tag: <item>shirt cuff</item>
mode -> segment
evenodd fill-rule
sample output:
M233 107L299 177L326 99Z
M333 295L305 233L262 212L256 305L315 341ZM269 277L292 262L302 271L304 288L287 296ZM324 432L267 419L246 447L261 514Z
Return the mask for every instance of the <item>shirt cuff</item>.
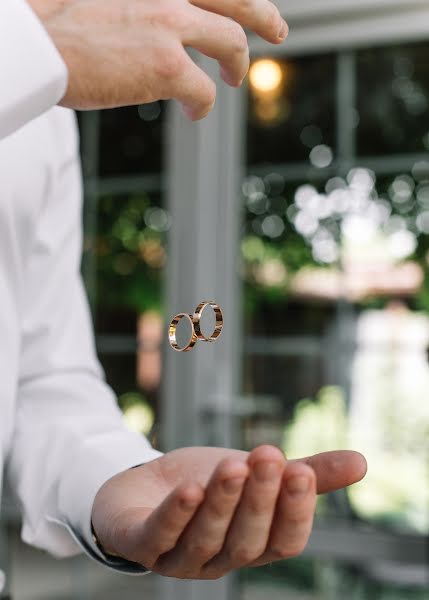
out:
M58 103L66 92L68 75L66 66L60 54L40 21L25 0L0 0L0 138L5 137Z
M91 545L76 531L66 523L50 517L49 521L62 527L74 541L84 552L87 556L99 564L111 570L129 575L144 575L151 572L141 564L126 560L119 557L118 558L106 555L99 550L93 543Z
M66 527L73 538L87 554L99 562L113 569L128 573L143 573L147 570L140 565L105 555L94 542L91 525L92 508L96 494L103 484L114 475L140 464L144 464L162 456L162 453L152 448L146 439L141 435L126 431L121 431L108 434L104 433L91 438L88 442L84 443L68 471L62 478L59 491L58 501L60 520L50 519Z

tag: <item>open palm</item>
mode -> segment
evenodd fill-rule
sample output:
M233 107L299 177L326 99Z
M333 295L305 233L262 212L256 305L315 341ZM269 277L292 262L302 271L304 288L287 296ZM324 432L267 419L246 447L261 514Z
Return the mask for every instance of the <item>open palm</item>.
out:
M359 453L342 451L326 453L298 461L287 461L280 450L271 446L262 446L249 453L232 449L200 447L182 448L144 465L119 474L105 483L98 493L93 508L93 524L98 538L107 552L141 564L162 575L191 579L214 579L242 566L255 566L298 555L304 548L311 532L317 493L325 493L355 483L366 474L366 462Z

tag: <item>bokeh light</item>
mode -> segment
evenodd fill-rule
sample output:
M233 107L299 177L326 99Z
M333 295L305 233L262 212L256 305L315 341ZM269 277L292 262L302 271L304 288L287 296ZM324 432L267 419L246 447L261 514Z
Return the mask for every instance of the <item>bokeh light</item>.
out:
M277 61L268 58L266 59L259 59L252 64L249 71L249 82L252 89L257 95L269 94L278 91L283 81L283 72L281 67Z

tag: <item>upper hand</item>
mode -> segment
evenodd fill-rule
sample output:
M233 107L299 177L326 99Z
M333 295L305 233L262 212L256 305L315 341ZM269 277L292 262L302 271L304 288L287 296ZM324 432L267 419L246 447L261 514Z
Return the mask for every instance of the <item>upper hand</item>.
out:
M317 493L332 491L360 480L366 473L366 462L360 454L352 452L334 452L321 454L301 461L287 461L276 447L262 446L249 453L219 448L185 448L171 452L156 460L113 477L99 490L94 503L92 518L97 537L106 551L139 563L160 574L179 578L210 579L219 577L234 569L244 566L255 566L297 555L304 549L311 531Z
M69 87L61 104L78 109L104 108L144 103L162 99L176 99L181 102L187 115L194 120L204 117L213 106L216 92L214 83L193 61L185 51L185 47L191 47L219 62L223 79L232 86L240 85L249 68L249 50L243 27L247 27L271 43L281 43L287 35L287 26L274 5L268 0L29 0L30 4L41 19L69 68Z

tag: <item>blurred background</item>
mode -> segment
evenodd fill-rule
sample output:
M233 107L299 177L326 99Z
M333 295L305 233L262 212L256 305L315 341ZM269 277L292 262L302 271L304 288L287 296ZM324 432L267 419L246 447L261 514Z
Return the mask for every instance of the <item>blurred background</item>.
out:
M19 542L19 518L11 502L4 502L1 543L2 564L8 564L9 584L16 600L85 600L150 598L156 600L256 600L262 598L300 600L421 600L429 598L429 39L427 3L401 0L291 0L277 3L292 27L288 42L276 48L250 37L252 63L246 87L238 92L219 84L217 105L211 117L196 125L186 121L175 104L160 103L110 111L79 114L85 195L83 272L92 308L99 356L130 428L144 433L162 450L193 444L225 445L249 449L261 443L278 444L291 458L336 448L353 448L366 454L370 469L366 480L347 491L320 498L315 529L304 556L208 583L177 582L152 575L142 578L119 577L81 557L59 562ZM204 298L219 301L225 314L225 330L217 344L201 346L188 355L175 354L165 346L167 324L174 313L191 310ZM217 65L198 56L197 60L218 82Z

